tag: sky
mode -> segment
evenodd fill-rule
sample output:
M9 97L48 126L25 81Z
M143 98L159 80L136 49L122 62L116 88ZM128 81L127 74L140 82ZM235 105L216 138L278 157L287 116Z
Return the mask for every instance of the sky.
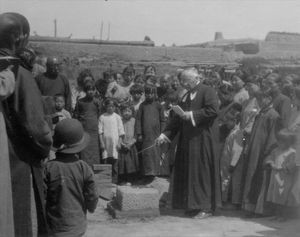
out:
M21 13L29 20L31 27L31 33L36 32L40 35L54 36L54 19L57 19L57 35L63 37L72 34L72 38L100 38L101 21L103 24L102 39L108 39L108 26L110 23L110 40L143 40L147 34L158 45L173 45L183 45L206 42L214 39L215 31L222 31L225 39L246 38L264 39L268 31L300 32L300 1L296 0L175 0L60 0L0 0L0 12L12 11Z

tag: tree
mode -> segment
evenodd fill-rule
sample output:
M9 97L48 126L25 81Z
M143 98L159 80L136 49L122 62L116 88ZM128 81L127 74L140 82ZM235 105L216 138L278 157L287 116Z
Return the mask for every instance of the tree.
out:
M144 39L144 41L151 41L150 37L149 36L145 36Z

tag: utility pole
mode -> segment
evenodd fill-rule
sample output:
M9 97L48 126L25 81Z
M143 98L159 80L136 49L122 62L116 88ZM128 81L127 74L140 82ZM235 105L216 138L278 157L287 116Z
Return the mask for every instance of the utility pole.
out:
M54 36L56 39L57 35L57 21L58 20L54 19Z
M100 35L100 40L102 40L103 30L103 19L101 22Z
M108 36L107 40L111 39L110 38L110 23L109 21L108 28Z

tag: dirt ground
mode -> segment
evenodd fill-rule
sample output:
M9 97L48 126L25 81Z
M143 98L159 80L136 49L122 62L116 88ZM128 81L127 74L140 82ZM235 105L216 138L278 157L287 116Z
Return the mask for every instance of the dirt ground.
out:
M275 221L270 218L265 218L247 219L241 217L243 216L240 212L226 211L222 211L217 215L207 219L201 220L195 220L184 216L182 211L176 210L163 210L160 217L142 219L112 219L105 209L107 201L100 199L98 205L96 212L88 215L88 228L86 233L86 237L185 237L183 236L192 237L252 237L256 236L273 237L300 237L300 219L289 220L285 222L281 222Z

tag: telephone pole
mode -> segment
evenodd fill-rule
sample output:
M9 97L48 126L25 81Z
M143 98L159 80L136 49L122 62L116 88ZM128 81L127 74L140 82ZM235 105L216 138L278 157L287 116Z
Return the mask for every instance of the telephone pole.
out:
M101 22L100 35L100 40L102 40L103 30L103 19Z
M54 19L54 36L56 39L57 35L57 21L58 20Z
M110 38L110 21L108 24L108 36L107 40L111 39Z

